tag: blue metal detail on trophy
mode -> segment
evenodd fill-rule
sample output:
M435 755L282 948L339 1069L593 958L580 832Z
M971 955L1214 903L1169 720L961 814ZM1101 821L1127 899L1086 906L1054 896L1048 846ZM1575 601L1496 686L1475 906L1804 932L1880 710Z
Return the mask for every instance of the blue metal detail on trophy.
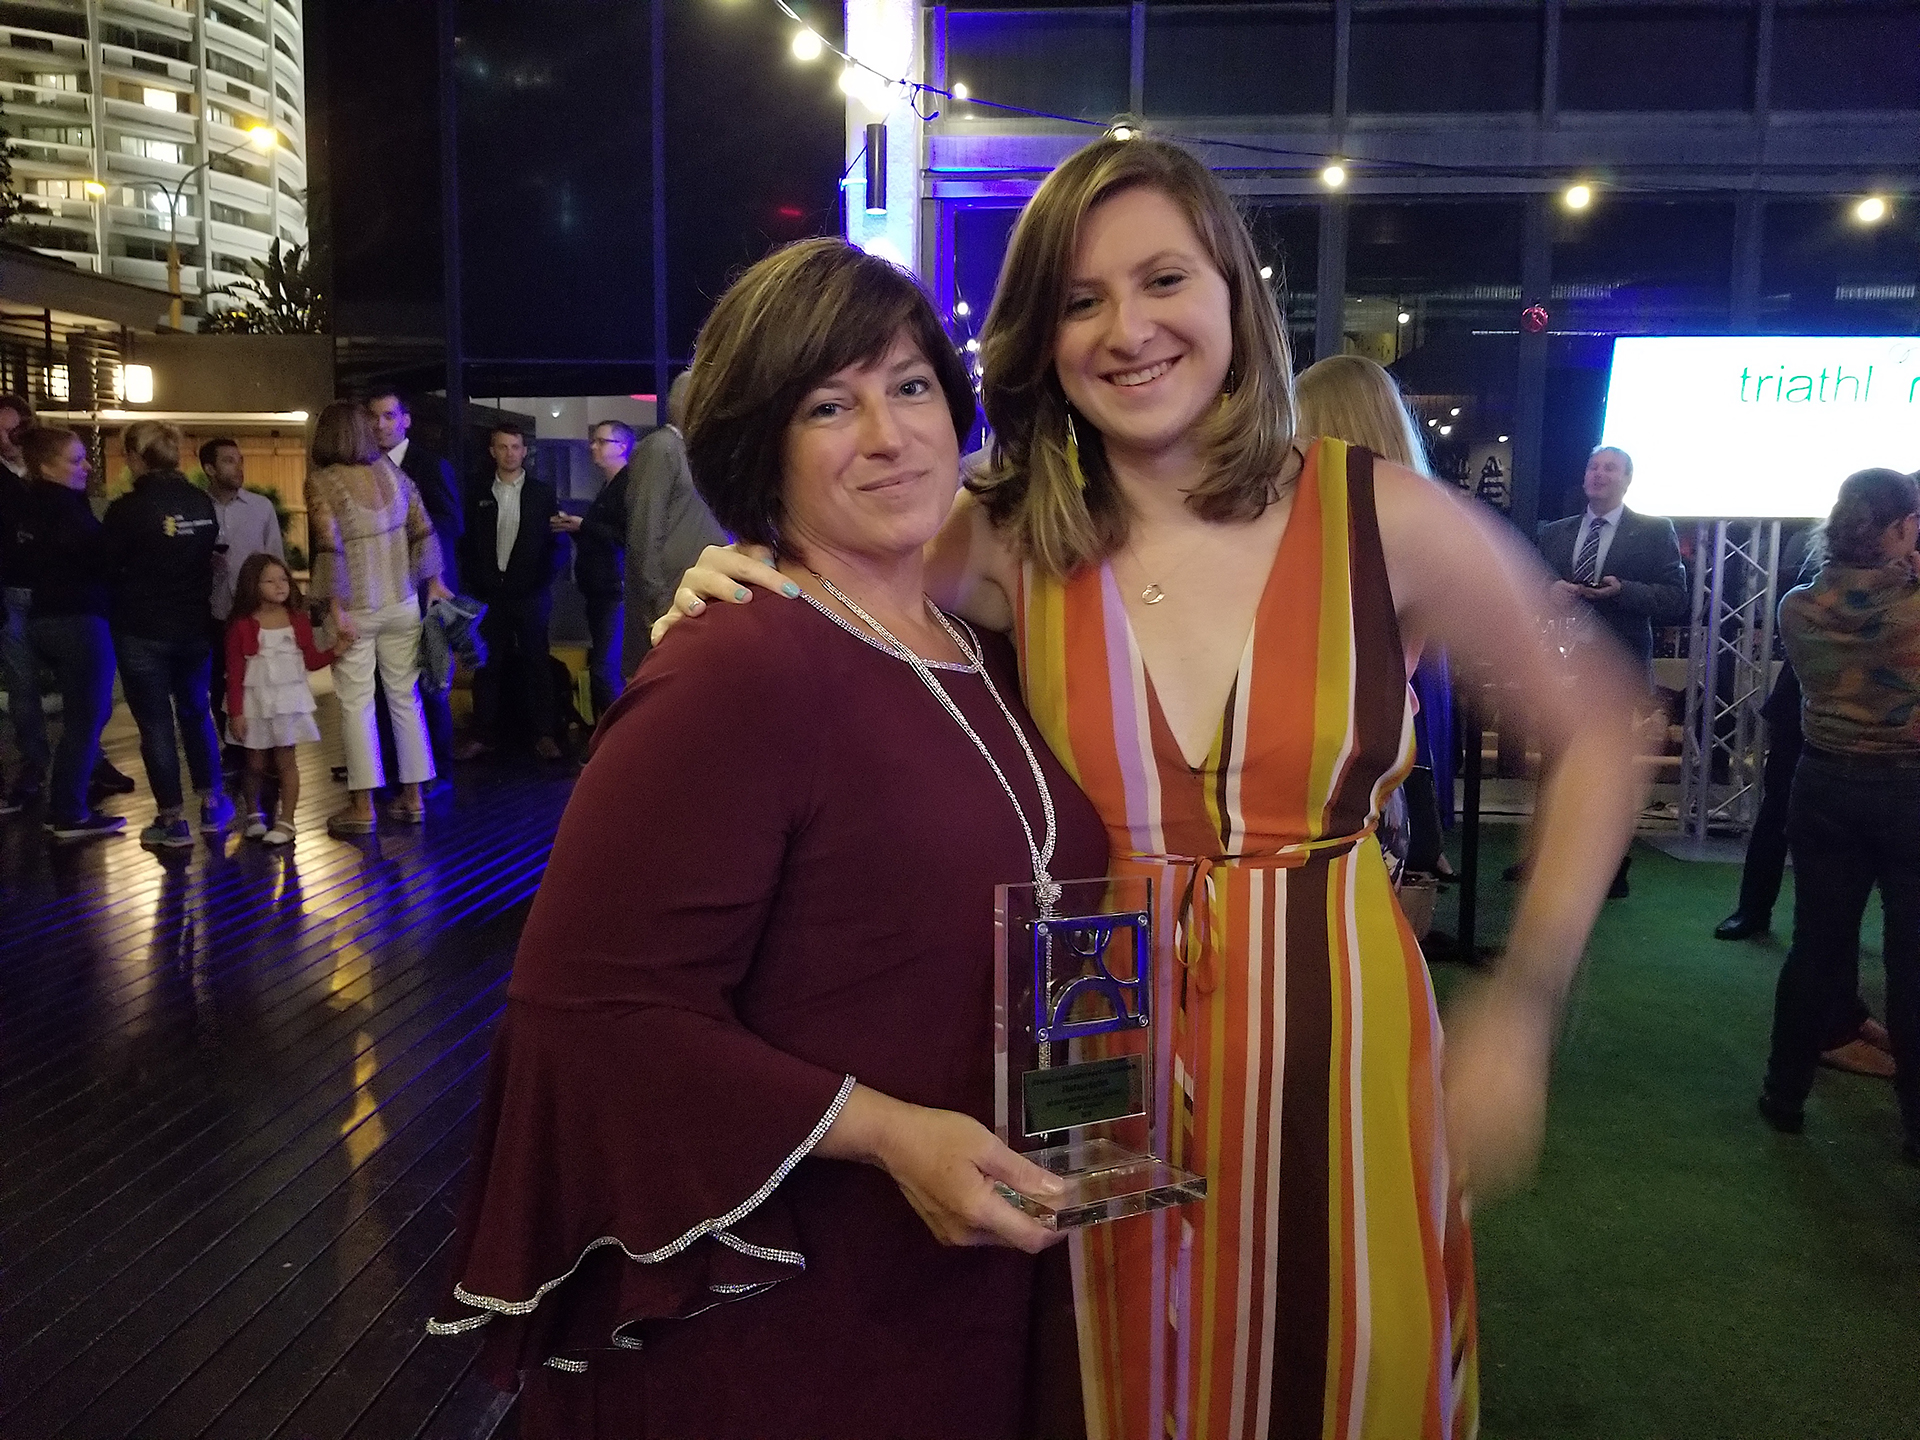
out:
M1041 1045L1148 1027L1150 1023L1151 967L1151 935L1149 914L1121 912L1095 915L1048 918L1032 926L1034 976L1033 997L1035 1038ZM1115 976L1107 956L1119 930L1130 934L1133 965L1130 978ZM1072 1019L1074 1008L1095 997L1105 1000L1104 1014ZM1071 960L1071 968L1063 983L1055 983L1056 958Z

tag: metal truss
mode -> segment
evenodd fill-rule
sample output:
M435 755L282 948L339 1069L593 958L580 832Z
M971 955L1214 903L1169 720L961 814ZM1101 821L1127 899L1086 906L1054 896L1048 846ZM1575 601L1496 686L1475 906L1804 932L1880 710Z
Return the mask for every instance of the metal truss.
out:
M1681 819L1683 835L1697 844L1709 836L1745 833L1757 814L1765 753L1765 724L1759 712L1770 690L1780 551L1780 520L1702 521L1697 527L1682 765Z

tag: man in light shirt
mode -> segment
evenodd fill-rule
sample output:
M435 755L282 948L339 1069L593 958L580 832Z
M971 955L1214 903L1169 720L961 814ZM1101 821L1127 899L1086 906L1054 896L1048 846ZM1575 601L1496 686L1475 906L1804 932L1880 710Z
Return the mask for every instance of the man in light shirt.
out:
M285 564L284 544L275 506L266 496L245 490L244 455L236 439L218 436L205 442L197 452L217 521L210 600L211 701L217 732L225 736L227 681L225 670L225 631L240 570L254 553L268 553Z
M460 566L466 590L489 607L479 629L488 651L488 662L475 679L474 734L455 749L456 759L467 760L498 747L506 737L507 709L518 708L541 759L556 760L562 756L555 738L555 700L549 664L548 627L551 607L550 590L558 566L558 533L562 528L554 488L526 473L527 443L520 426L504 421L491 431L488 449L495 465L490 481L477 486L469 498Z

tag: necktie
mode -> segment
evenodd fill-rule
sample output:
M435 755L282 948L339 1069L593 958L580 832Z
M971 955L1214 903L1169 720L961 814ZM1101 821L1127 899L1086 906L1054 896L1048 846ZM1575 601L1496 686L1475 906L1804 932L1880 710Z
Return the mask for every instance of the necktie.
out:
M1574 583L1587 586L1595 585L1598 581L1598 559L1600 540L1609 522L1604 518L1596 518L1587 528L1574 568Z

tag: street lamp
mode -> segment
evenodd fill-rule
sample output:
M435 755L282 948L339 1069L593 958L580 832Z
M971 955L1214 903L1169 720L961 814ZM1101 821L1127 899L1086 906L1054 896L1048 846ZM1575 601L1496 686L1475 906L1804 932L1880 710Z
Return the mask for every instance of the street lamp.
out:
M177 215L183 200L185 184L202 170L244 148L252 148L266 154L277 148L280 138L276 129L268 125L256 125L248 129L245 139L212 154L183 172L173 184L157 179L130 179L125 183L129 190L149 186L157 188L167 200L169 223L168 257L169 323L173 330L181 330L183 322L183 298L181 288L180 255L177 240ZM83 187L89 196L98 199L107 193L107 186L99 180L88 180Z

